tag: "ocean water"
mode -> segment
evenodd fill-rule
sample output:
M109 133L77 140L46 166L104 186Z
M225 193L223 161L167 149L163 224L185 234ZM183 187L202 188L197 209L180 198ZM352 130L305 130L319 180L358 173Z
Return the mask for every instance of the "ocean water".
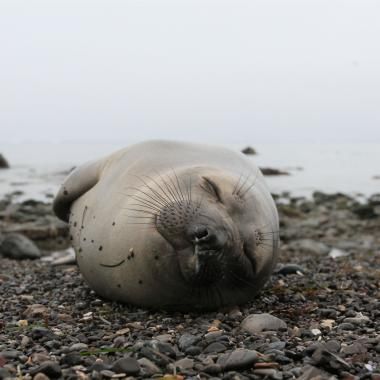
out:
M327 193L342 192L360 198L364 198L376 193L380 193L380 144L296 144L252 144L259 154L249 157L260 167L270 167L287 171L291 175L266 177L269 188L273 193L280 194L284 192L289 192L296 196L310 196L316 189ZM8 159L12 169L0 170L0 197L13 193L13 199L19 201L27 199L49 200L53 197L70 169L87 161L101 157L127 145L127 143L21 143L17 144L0 144L0 152ZM245 146L228 146L232 149L241 150Z

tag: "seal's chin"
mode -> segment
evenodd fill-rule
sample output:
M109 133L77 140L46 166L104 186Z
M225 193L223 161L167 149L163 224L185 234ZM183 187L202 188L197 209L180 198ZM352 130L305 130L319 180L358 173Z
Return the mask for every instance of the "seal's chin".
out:
M196 244L194 246L178 252L180 267L185 281L191 286L200 287L210 286L218 282L223 278L224 264L224 248L210 249L212 248L204 249Z

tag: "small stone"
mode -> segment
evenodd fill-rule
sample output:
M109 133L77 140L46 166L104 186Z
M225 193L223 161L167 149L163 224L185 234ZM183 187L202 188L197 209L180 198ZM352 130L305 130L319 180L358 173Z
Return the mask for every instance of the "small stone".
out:
M352 331L355 330L355 326L351 323L342 323L337 326L338 330Z
M105 369L107 370L103 370L99 373L104 377L109 378L111 378L116 374L113 371L109 370Z
M252 314L245 318L242 322L240 326L241 330L252 334L256 334L266 330L275 331L280 330L284 330L287 328L287 324L282 320L270 314L262 313L264 314Z
M16 359L23 353L17 350L5 350L0 352L0 356L4 358L5 359L9 360Z
M329 319L325 319L327 320L322 320L320 323L321 328L327 328L331 330L333 327L335 323L335 320Z
M362 344L359 342L354 342L353 344L346 346L342 347L341 352L346 355L349 356L357 354L364 354L367 352L367 348Z
M252 147L248 146L246 147L240 151L244 154L249 155L256 155L257 153L255 149Z
M128 357L124 357L114 362L111 369L116 373L124 373L128 375L137 375L140 371L140 365L136 359L134 358Z
M142 358L138 360L138 362L140 366L142 374L148 376L152 376L156 374L162 373L162 372L159 367L154 364L153 362L146 358Z
M326 371L334 373L338 373L344 370L350 370L350 365L345 361L337 355L333 353L322 347L320 347L314 352L312 356L313 364L319 367L323 367Z
M313 335L316 336L320 335L322 334L321 330L317 329L312 329L310 330Z
M302 373L303 374L296 379L298 380L324 380L331 379L331 375L324 371L320 369L309 365L301 369Z
M195 356L199 355L202 351L202 348L198 346L192 346L188 347L185 351L186 354L191 356Z
M370 322L370 320L366 315L365 317L361 312L357 313L355 317L349 317L344 319L345 324L346 323L350 323L356 325L361 325Z
M329 252L328 256L334 259L341 257L349 256L349 253L346 251L340 249L334 248Z
M213 342L204 349L203 352L204 354L219 353L226 351L226 349L227 349L225 345L219 342Z
M174 363L169 365L169 369L170 367L174 373L177 369L181 372L191 369L194 367L194 360L189 358L184 358L179 360Z
M191 346L193 346L201 339L193 335L186 333L182 335L181 336L178 341L178 345L181 351L184 351Z
M285 276L295 274L302 275L306 273L305 269L298 265L294 264L288 264L283 266L278 270L277 274Z
M27 308L23 313L24 316L29 318L42 317L43 317L48 314L48 308L45 306L41 304L34 304L27 307Z
M50 378L58 378L60 377L62 373L61 368L57 362L51 361L47 361L43 363L38 367L38 368L33 371L31 371L31 374L34 375L38 373L42 373L49 377Z
M37 373L33 378L33 380L49 380L49 377L47 376L43 373Z
M0 366L0 380L7 380L13 378L13 377L9 371L5 368L1 368Z
M0 244L0 255L8 258L17 260L28 259L36 259L41 257L41 252L37 246L29 239L25 236L17 233L12 233L5 236Z
M84 343L76 343L71 346L70 346L69 350L72 351L77 351L79 352L88 350L88 345Z
M9 164L8 162L2 154L0 154L0 169L7 169L9 168Z
M245 349L238 349L228 353L223 354L217 359L217 364L221 367L223 371L238 370L242 370L251 368L258 358L256 351Z
M61 364L66 364L70 366L73 366L81 364L82 362L83 357L77 352L71 352L67 354L61 359Z
M268 368L266 369L256 369L252 372L256 375L264 377L267 379L282 380L283 378L282 373L278 371L275 369Z

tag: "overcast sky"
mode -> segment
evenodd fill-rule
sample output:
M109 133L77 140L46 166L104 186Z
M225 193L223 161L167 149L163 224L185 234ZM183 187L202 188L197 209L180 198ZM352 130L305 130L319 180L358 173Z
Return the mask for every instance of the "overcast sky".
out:
M157 137L199 141L236 143L313 141L380 142L380 0L350 0L261 0L172 0L87 0L0 0L0 141L32 140L37 141L84 140L133 141Z

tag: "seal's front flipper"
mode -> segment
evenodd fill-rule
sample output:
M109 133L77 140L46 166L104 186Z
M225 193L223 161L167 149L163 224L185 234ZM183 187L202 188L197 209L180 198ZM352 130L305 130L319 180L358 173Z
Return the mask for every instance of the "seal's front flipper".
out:
M92 161L77 168L69 174L69 175L65 180L54 200L53 205L54 212L62 221L68 222L70 214L70 208L73 202L93 187L98 182L104 163L101 159L100 161Z

